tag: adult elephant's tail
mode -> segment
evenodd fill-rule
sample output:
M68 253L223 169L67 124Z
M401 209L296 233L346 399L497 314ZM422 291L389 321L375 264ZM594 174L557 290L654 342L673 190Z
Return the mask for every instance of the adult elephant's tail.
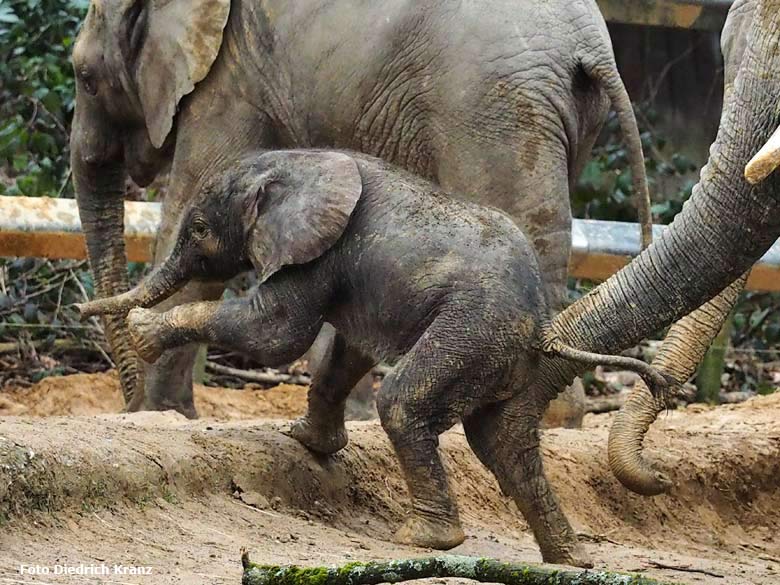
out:
M583 58L582 65L589 77L597 81L606 93L617 115L627 151L632 178L633 193L641 227L642 249L647 248L652 241L652 220L651 205L643 152L640 135L633 107L624 84L618 72L613 56L609 55L594 62L590 56Z

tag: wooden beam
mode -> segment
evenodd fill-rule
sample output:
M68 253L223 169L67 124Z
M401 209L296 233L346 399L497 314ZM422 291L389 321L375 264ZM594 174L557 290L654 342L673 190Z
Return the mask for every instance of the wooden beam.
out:
M569 265L569 274L574 277L600 281L608 278L623 267L640 252L640 232L638 224L621 222L575 219L573 223L572 238L572 252ZM780 291L780 240L754 266L748 281L747 289L766 292ZM655 225L654 230L654 239L659 237L667 227Z
M35 257L81 259L86 257L84 239L75 200L47 198L7 197L0 196L0 257ZM603 281L624 266L640 251L639 224L630 223L575 219L573 223L572 252L569 269L571 276ZM155 235L159 228L161 208L159 203L125 202L125 234L129 261L146 262L151 261ZM780 291L780 240L756 265L748 282L748 289L764 291ZM665 226L654 226L655 237L659 237Z
M732 0L596 0L606 20L610 22L648 26L657 26L677 28L706 30L718 32L722 29L728 10L732 4Z
M79 216L75 200L44 197L18 197L0 196L0 256L86 259L86 249ZM152 257L154 238L160 222L160 203L125 202L125 235L128 260L138 262L148 262Z

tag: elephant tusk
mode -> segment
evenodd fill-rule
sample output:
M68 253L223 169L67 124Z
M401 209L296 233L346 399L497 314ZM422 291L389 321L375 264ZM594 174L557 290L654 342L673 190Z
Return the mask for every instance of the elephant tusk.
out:
M747 165L745 169L745 177L748 182L754 185L759 183L765 179L780 166L780 126L769 140Z

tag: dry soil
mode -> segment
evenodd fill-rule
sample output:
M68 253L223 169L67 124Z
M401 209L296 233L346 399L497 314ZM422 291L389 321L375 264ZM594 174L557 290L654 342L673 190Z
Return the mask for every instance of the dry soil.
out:
M286 420L302 413L306 389L289 386L261 392L198 388L195 401L204 418L191 422L174 413L113 414L122 404L115 377L106 375L80 375L46 380L33 388L0 392L0 583L215 584L240 583L240 548L247 547L254 561L316 565L433 554L429 551L396 545L391 538L409 503L394 453L377 422L350 423L350 446L333 457L316 457L284 434ZM780 394L720 408L691 407L664 415L648 436L649 452L676 481L671 494L653 498L636 497L621 487L608 471L605 446L611 415L587 415L584 430L547 430L543 441L546 470L567 514L600 568L637 572L665 580L693 584L780 584ZM495 481L470 452L459 427L443 435L442 450L469 538L452 552L539 563L539 550L513 503L501 494ZM55 575L56 566L107 566L107 576ZM150 567L150 576L113 573L114 565ZM48 567L49 575L20 574L20 565Z

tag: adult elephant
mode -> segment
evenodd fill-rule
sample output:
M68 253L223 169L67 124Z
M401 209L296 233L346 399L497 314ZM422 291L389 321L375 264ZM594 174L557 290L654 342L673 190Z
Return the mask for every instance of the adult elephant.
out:
M554 318L550 327L563 343L591 352L617 353L709 302L730 301L728 289L766 252L780 235L780 130L780 0L758 0L756 4L733 87L729 90L718 134L708 162L691 197L668 230L635 260ZM556 526L558 548L575 547L576 537L552 497L542 469L537 428L538 414L549 399L581 372L581 368L551 355L542 356L524 391L505 403L473 413L472 434L482 433L473 446L484 463L496 474L504 491L513 496L518 505L530 506L542 526ZM544 506L531 497L543 493L546 499Z
M76 109L71 142L74 183L98 295L111 296L127 288L122 196L127 171L138 185L148 185L164 166L171 163L170 182L154 259L158 264L169 252L181 208L203 182L254 149L329 146L356 150L381 157L459 192L484 195L479 201L504 209L520 222L536 247L553 306L563 306L570 242L569 191L587 158L612 102L627 138L634 184L649 234L649 211L641 145L630 102L616 70L608 32L594 0L539 2L524 0L457 2L398 0L359 3L352 0L93 0L72 54L77 81ZM195 348L166 353L156 366L142 372L130 347L124 318L110 318L105 322L129 410L172 408L194 417L191 374ZM217 297L223 289L199 285L188 288L167 304Z
M663 397L653 397L641 380L632 391L625 405L615 418L609 437L609 460L611 468L623 485L635 492L644 495L657 495L668 490L672 484L671 479L647 460L643 454L643 440L650 426L667 405ZM711 301L673 325L653 362L654 366L672 375L681 382L687 380L695 371L714 338L718 334L744 287L749 274L745 273ZM721 36L721 42L725 68L724 104L731 101L737 74L747 47L748 35L758 4L757 0L737 0L731 8Z

